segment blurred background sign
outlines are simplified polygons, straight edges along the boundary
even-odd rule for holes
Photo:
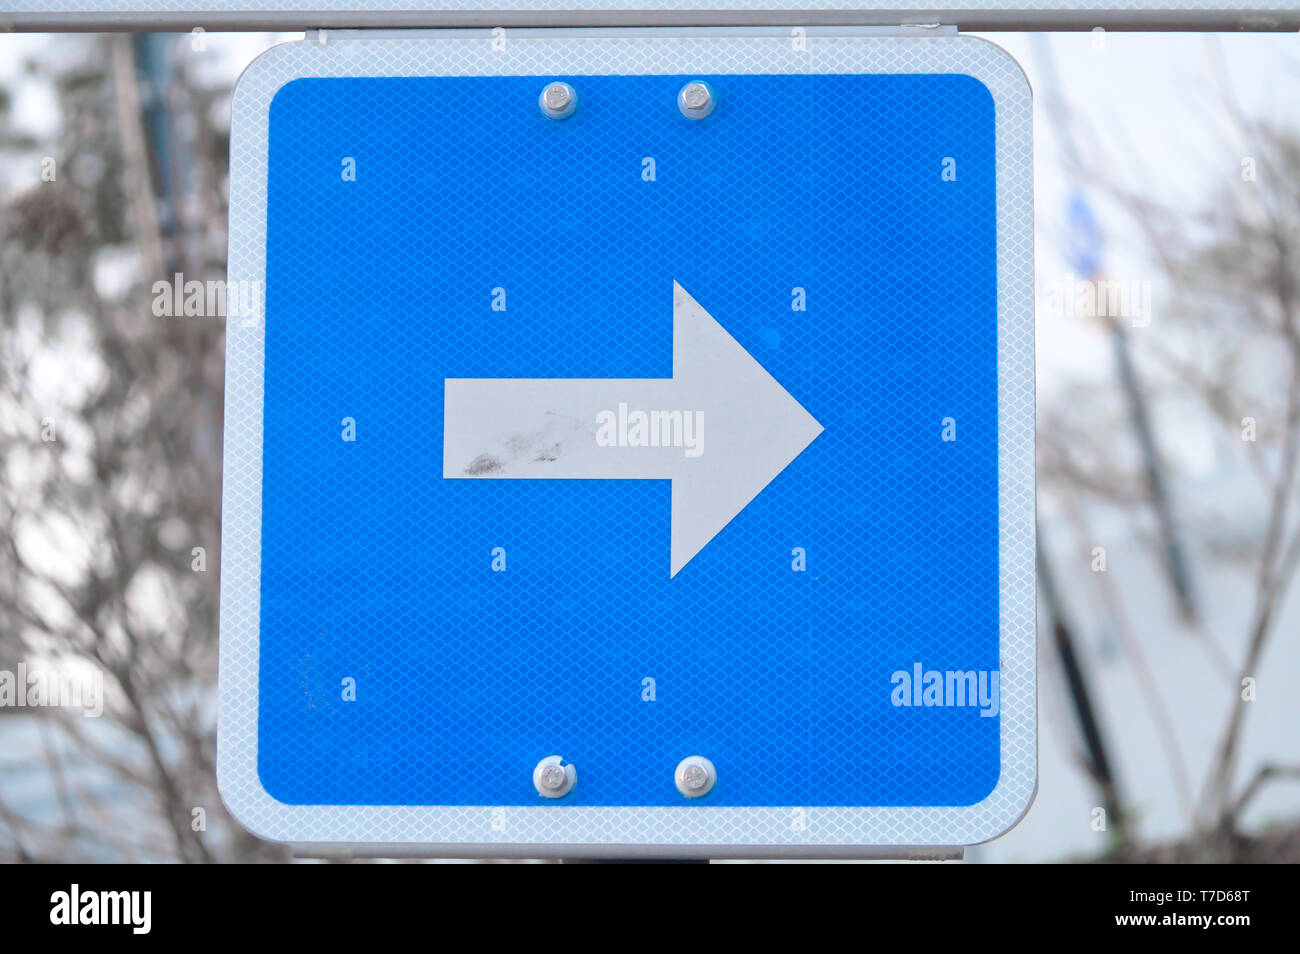
[[[865,6],[854,0],[801,0],[791,8],[790,0],[439,0],[431,4],[421,0],[10,0],[0,21],[18,30],[209,29],[301,30],[318,28],[494,26],[828,25],[886,25],[942,23],[968,30],[1034,29],[1223,30],[1292,30],[1300,27],[1300,8],[1291,0],[972,0],[947,0],[931,5],[908,0],[878,0]]]

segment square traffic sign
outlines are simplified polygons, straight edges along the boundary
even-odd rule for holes
[[[1001,834],[1027,809],[1035,781],[1031,97],[1020,68],[1000,49],[974,38],[737,31],[663,35],[463,32],[281,46],[252,65],[236,91],[232,149],[230,282],[260,290],[259,307],[229,320],[219,776],[228,805],[253,832],[290,843],[470,854],[804,854],[973,843]]]

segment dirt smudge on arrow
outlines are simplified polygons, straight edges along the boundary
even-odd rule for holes
[[[488,454],[480,454],[469,463],[464,472],[470,476],[479,476],[501,472],[504,468],[504,464],[500,459]]]

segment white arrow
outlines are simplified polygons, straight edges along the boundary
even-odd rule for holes
[[[824,430],[822,426],[677,282],[673,283],[673,377],[669,379],[445,379],[443,478],[671,479],[671,577],[675,575]],[[639,429],[635,412],[644,411],[651,423]]]

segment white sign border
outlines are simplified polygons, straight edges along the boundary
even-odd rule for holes
[[[1028,810],[1036,788],[1034,377],[1032,106],[1028,81],[1011,55],[985,40],[962,36],[880,36],[850,28],[808,29],[805,51],[797,50],[787,29],[742,28],[692,31],[511,31],[505,50],[493,50],[491,31],[428,31],[406,37],[331,34],[328,44],[303,41],[273,47],[246,69],[235,92],[232,118],[229,282],[264,282],[269,104],[282,86],[301,77],[385,76],[781,73],[956,73],[974,76],[990,90],[995,104],[998,244],[999,460],[1002,775],[994,792],[976,805],[953,807],[740,807],[685,805],[678,807],[288,805],[263,790],[257,771],[261,497],[264,329],[257,317],[228,318],[224,465],[218,761],[218,785],[228,809],[246,828],[265,839],[323,850],[440,856],[605,856],[654,855],[721,857],[877,856],[891,846],[958,846],[989,840],[1011,828]]]

